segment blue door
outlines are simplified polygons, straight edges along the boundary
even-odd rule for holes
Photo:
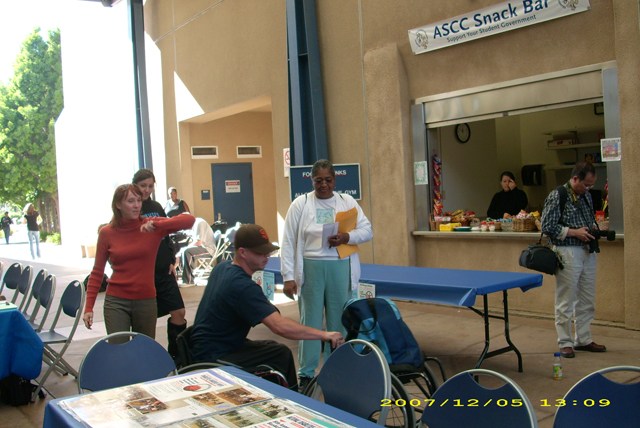
[[[226,221],[230,227],[239,222],[244,224],[249,223],[255,223],[252,167],[252,163],[223,163],[221,164],[211,164],[214,216],[216,220],[219,218]]]

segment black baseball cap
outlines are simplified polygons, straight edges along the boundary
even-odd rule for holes
[[[272,244],[264,228],[255,224],[245,224],[240,227],[235,234],[234,241],[234,246],[236,249],[241,248],[245,248],[260,254],[269,254],[279,249],[279,247]]]

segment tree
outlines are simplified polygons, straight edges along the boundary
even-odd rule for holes
[[[54,125],[63,107],[60,38],[60,30],[49,31],[47,41],[40,34],[40,29],[36,28],[24,41],[20,52],[14,64],[14,75],[7,86],[0,85],[0,173],[3,178],[3,185],[0,189],[0,200],[10,201],[20,206],[30,201],[37,206],[43,220],[42,227],[47,232],[59,232],[57,182]]]

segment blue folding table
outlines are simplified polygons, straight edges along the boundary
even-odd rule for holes
[[[43,347],[43,343],[24,317],[13,305],[6,305],[4,301],[0,304],[9,308],[0,310],[0,379],[10,375],[12,373],[29,380],[37,378],[40,374],[42,366]]]
[[[489,271],[466,270],[361,264],[361,282],[375,284],[376,296],[403,300],[427,302],[466,307],[483,317],[485,326],[485,346],[476,364],[478,369],[484,359],[512,351],[516,353],[518,360],[518,371],[522,373],[522,356],[511,340],[509,329],[508,304],[508,289],[520,288],[524,292],[542,285],[543,274]],[[508,346],[489,352],[490,338],[490,327],[489,318],[501,319],[504,323],[504,333]],[[488,293],[503,292],[503,315],[490,315],[488,308]],[[280,271],[280,258],[271,257],[264,270],[275,273],[276,283],[283,283]],[[483,296],[484,307],[482,311],[473,307],[477,296]]]

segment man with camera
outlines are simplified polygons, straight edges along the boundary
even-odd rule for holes
[[[558,342],[563,358],[575,358],[574,350],[597,352],[605,352],[607,348],[592,341],[590,326],[595,316],[596,270],[597,266],[596,253],[600,251],[598,245],[599,231],[595,220],[592,197],[588,191],[595,185],[597,178],[594,166],[588,162],[578,162],[574,167],[570,180],[565,184],[553,190],[546,199],[542,215],[542,232],[549,237],[564,267],[556,270],[555,317],[555,323],[558,336]],[[575,341],[571,334],[571,319],[575,312]]]

